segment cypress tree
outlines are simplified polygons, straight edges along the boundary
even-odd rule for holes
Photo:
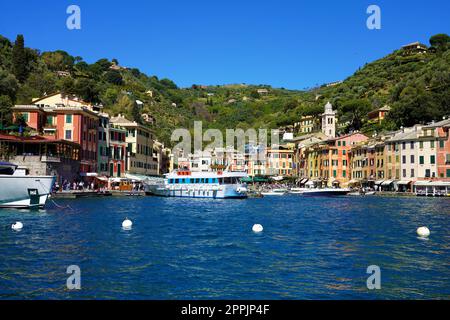
[[[27,72],[27,58],[25,49],[24,44],[24,39],[23,35],[18,35],[14,44],[12,53],[13,53],[12,61],[13,63],[13,72],[16,77],[20,82],[24,82],[26,80]]]

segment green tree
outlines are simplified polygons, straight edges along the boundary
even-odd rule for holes
[[[106,72],[104,76],[104,79],[108,82],[115,85],[122,85],[123,83],[123,78],[120,72],[116,70],[110,70]]]
[[[12,110],[13,104],[10,97],[6,95],[1,95],[0,98],[0,127],[4,127],[10,124],[12,119]]]
[[[11,74],[4,70],[3,71],[0,67],[0,95],[5,95],[9,96],[11,100],[15,100],[16,93],[18,89],[18,83],[15,77]]]
[[[435,34],[437,35],[432,36],[429,41],[431,45],[439,50],[444,51],[448,49],[450,42],[450,36],[449,36],[446,34]]]
[[[18,35],[14,44],[13,49],[13,72],[16,77],[20,82],[24,82],[26,80],[27,76],[27,56],[24,45],[24,39],[23,35]]]
[[[370,102],[366,99],[353,99],[343,103],[340,110],[342,114],[341,121],[343,122],[348,121],[349,123],[348,129],[360,130],[367,119],[367,115],[371,108]]]

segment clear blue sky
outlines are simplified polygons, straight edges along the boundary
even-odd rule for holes
[[[235,83],[266,84],[293,89],[300,89],[318,84],[344,79],[365,63],[384,56],[404,44],[419,40],[427,44],[430,36],[437,33],[450,33],[450,0],[411,1],[401,0],[354,0],[330,1],[280,0],[276,1],[230,0],[159,1],[149,0],[108,1],[100,0],[41,0],[37,1],[0,1],[0,34],[12,39],[19,33],[24,34],[26,45],[46,51],[61,49],[92,63],[101,58],[117,58],[122,65],[136,67],[147,74],[170,78],[183,88],[192,84],[218,84]],[[371,3],[381,7],[382,30],[370,30],[366,28],[366,9]],[[66,9],[71,3],[81,7],[81,30],[67,30],[66,25]]]

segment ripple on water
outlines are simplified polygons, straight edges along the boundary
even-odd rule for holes
[[[304,198],[300,196],[240,200],[174,199],[139,197],[92,199],[59,201],[62,206],[68,205],[74,210],[51,207],[43,211],[0,210],[0,298],[103,299],[202,299],[206,298],[225,299],[333,299],[450,298],[450,272],[449,268],[450,238],[449,223],[450,201],[446,199],[385,198],[379,197]],[[66,267],[73,264],[79,265],[82,271],[82,290],[75,292],[66,289]],[[375,292],[366,289],[366,267],[373,264],[380,266],[382,273],[382,290]],[[432,230],[429,241],[418,240],[415,231],[419,225],[426,225]],[[11,232],[10,224],[19,220],[25,224],[22,232]],[[123,230],[120,225],[126,216],[134,222],[132,230]],[[264,233],[254,234],[251,228],[256,222],[264,225]]]

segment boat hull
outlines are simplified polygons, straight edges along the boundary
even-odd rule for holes
[[[193,187],[187,186],[176,188],[170,188],[166,186],[148,185],[146,188],[146,194],[151,195],[165,197],[175,197],[198,198],[227,199],[240,199],[247,198],[247,192],[238,192],[238,188],[243,188],[242,186],[230,185],[223,185],[216,188],[211,188]]]
[[[305,196],[333,196],[346,195],[351,191],[347,190],[336,190],[330,189],[326,190],[322,190],[318,189],[320,190],[308,190],[303,192],[302,195]]]
[[[283,192],[262,192],[260,193],[264,196],[283,196],[287,193]]]
[[[51,176],[28,176],[0,175],[0,208],[43,208],[49,196],[56,178]]]

